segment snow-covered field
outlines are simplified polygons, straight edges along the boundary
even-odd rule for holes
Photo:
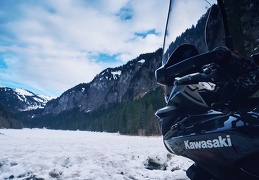
[[[192,163],[189,159],[169,154],[164,147],[161,137],[148,137],[126,136],[117,134],[80,131],[69,131],[38,129],[24,129],[20,130],[6,129],[0,129],[0,179],[50,179],[97,180],[125,180],[132,179],[136,180],[149,179],[163,180],[168,179],[188,179],[184,173]],[[166,166],[166,170],[149,170],[144,167],[149,163],[148,159],[151,159],[162,165],[161,169]]]

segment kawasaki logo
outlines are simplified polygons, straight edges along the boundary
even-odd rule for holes
[[[222,138],[221,136],[218,136],[218,138],[210,140],[202,141],[197,141],[189,142],[189,140],[185,141],[184,140],[185,148],[188,149],[198,149],[213,148],[228,147],[232,146],[231,139],[230,140],[230,135],[226,135],[226,138]]]

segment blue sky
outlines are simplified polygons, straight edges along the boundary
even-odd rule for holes
[[[167,14],[169,0],[62,0],[0,0],[0,86],[13,88],[17,87],[27,89],[35,93],[54,96],[58,96],[68,89],[82,82],[90,82],[96,74],[108,67],[113,67],[121,65],[143,53],[152,52],[162,47],[163,37]]]

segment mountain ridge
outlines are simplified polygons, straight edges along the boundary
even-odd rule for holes
[[[39,108],[44,108],[46,104],[49,100],[54,99],[51,97],[42,95],[38,95],[28,90],[27,90],[20,88],[14,88],[4,87],[0,87],[0,104],[2,104],[6,110],[12,113],[16,113],[18,111],[26,111]]]
[[[107,107],[111,104],[117,103],[128,102],[135,100],[142,97],[147,93],[155,90],[158,86],[155,80],[154,72],[161,65],[160,58],[161,60],[162,49],[158,49],[158,50],[152,53],[143,54],[121,66],[113,68],[108,68],[104,70],[95,76],[91,82],[87,83],[82,83],[75,86],[69,89],[63,93],[59,97],[48,102],[44,108],[43,115],[51,114],[56,115],[65,111],[71,110],[77,107],[81,111],[88,112],[93,111],[101,107]]]

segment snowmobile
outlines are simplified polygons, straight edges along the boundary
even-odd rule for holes
[[[165,148],[171,153],[191,159],[195,163],[185,172],[191,180],[224,179],[259,179],[259,52],[259,2],[255,0],[248,1],[234,0],[184,0],[178,1],[170,0],[169,8],[164,38],[162,64],[155,72],[157,83],[163,87],[166,106],[156,111]]]

